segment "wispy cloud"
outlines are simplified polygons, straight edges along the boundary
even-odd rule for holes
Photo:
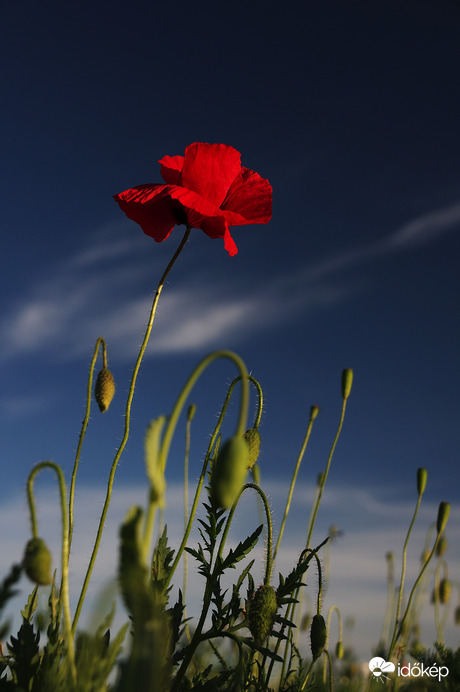
[[[231,334],[234,341],[246,339],[256,330],[320,310],[327,309],[349,299],[356,289],[347,278],[346,271],[379,257],[389,256],[435,240],[442,235],[460,227],[460,203],[415,218],[381,239],[331,256],[313,265],[265,280],[262,288],[241,274],[237,287],[221,278],[212,290],[196,277],[185,286],[178,281],[162,296],[151,353],[181,353],[217,347]],[[163,268],[146,261],[144,254],[145,239],[139,234],[128,241],[118,228],[101,229],[92,245],[48,270],[47,275],[33,287],[33,292],[11,306],[11,310],[0,323],[0,357],[4,359],[34,353],[51,353],[52,357],[73,358],[88,354],[88,346],[101,334],[110,340],[113,357],[131,358],[137,349],[152,298],[135,292],[144,277],[160,274]]]

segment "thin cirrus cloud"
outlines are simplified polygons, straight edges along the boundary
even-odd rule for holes
[[[101,229],[92,245],[48,271],[47,278],[34,285],[33,294],[12,306],[12,310],[0,323],[0,358],[5,359],[35,353],[48,353],[66,360],[88,355],[88,347],[101,333],[110,341],[112,354],[119,358],[131,358],[136,352],[150,306],[151,296],[132,296],[132,291],[142,277],[162,270],[144,261],[142,237],[135,240],[116,237],[119,227]],[[441,235],[460,227],[460,203],[416,217],[382,239],[331,256],[311,266],[264,281],[263,292],[253,285],[245,286],[244,277],[240,277],[240,295],[227,287],[222,279],[211,296],[208,287],[194,280],[185,287],[169,288],[162,297],[150,353],[182,353],[219,346],[229,335],[240,340],[249,336],[255,329],[266,328],[280,319],[286,321],[299,315],[327,309],[349,298],[356,289],[341,278],[342,272],[380,257],[389,256],[436,240]],[[109,244],[106,239],[110,233],[115,235]]]

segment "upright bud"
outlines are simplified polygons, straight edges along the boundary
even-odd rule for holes
[[[349,368],[343,370],[342,377],[342,395],[344,400],[348,399],[350,394],[353,380],[353,370]]]
[[[325,619],[320,615],[316,614],[313,618],[310,633],[310,637],[312,656],[314,662],[322,653],[326,644],[327,634]]]
[[[438,535],[442,534],[446,526],[450,511],[450,503],[446,502],[441,502],[439,506],[437,520],[437,531]]]
[[[316,419],[320,410],[318,406],[316,405],[312,405],[310,411],[310,421],[312,421]]]
[[[211,496],[216,505],[225,509],[230,508],[234,502],[242,488],[247,472],[249,464],[249,449],[247,444],[243,437],[234,436],[226,441],[220,450],[214,463],[212,468],[211,481]]]
[[[43,539],[37,537],[29,540],[26,546],[23,561],[23,566],[28,577],[34,582],[39,585],[48,585],[52,583],[52,576],[51,572],[52,560],[52,556]]]
[[[262,645],[270,633],[273,627],[278,606],[276,593],[272,586],[263,585],[258,588],[249,605],[248,618],[248,626],[256,644]]]
[[[258,458],[260,449],[260,445],[261,441],[260,434],[257,428],[249,428],[244,434],[244,438],[248,446],[249,452],[248,468],[251,469],[256,462]]]
[[[192,404],[189,405],[187,412],[187,419],[190,423],[192,421],[195,415],[196,411],[196,405],[192,403]]]
[[[427,470],[424,468],[418,468],[417,473],[417,490],[420,497],[424,492],[426,486],[427,478]]]
[[[95,387],[95,398],[101,412],[104,413],[108,408],[113,398],[115,391],[115,382],[112,374],[108,368],[102,368],[98,375]]]

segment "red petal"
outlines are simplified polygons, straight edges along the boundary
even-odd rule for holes
[[[240,225],[252,223],[266,223],[270,220],[272,212],[272,190],[271,186],[267,180],[262,178],[258,173],[246,168],[242,168],[241,172],[233,182],[221,207],[225,213],[225,217],[229,225]]]
[[[174,185],[181,185],[181,173],[185,157],[178,155],[172,157],[168,156],[163,157],[159,162],[161,165],[161,174],[166,183]]]
[[[232,183],[241,170],[241,154],[232,147],[222,144],[195,143],[186,147],[182,175],[182,186],[194,191],[213,204],[219,207],[224,200]]]
[[[129,189],[113,197],[125,213],[127,217],[139,224],[144,232],[154,238],[157,242],[161,242],[167,238],[176,224],[180,223],[177,216],[177,204],[171,199],[171,192],[172,186],[164,185],[148,184]]]

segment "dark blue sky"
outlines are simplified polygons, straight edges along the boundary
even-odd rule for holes
[[[93,413],[81,465],[81,483],[103,483],[122,435],[124,402],[151,295],[183,232],[178,228],[159,246],[121,213],[111,196],[139,183],[161,182],[158,158],[181,153],[191,141],[225,142],[242,152],[242,163],[270,180],[273,187],[273,220],[267,225],[232,229],[240,254],[229,259],[221,242],[194,231],[165,288],[134,402],[132,436],[117,474],[116,488],[143,482],[142,433],[152,418],[169,411],[180,387],[197,361],[215,347],[237,350],[266,393],[261,477],[288,484],[313,403],[322,408],[299,481],[311,485],[324,465],[340,412],[340,378],[343,367],[353,367],[355,379],[345,426],[329,479],[336,490],[362,490],[377,499],[415,501],[415,474],[419,465],[429,468],[427,500],[459,502],[458,435],[460,377],[459,360],[460,100],[458,91],[460,8],[457,2],[288,2],[272,10],[266,2],[202,3],[109,2],[33,3],[19,0],[2,4],[0,33],[2,146],[1,150],[3,250],[2,254],[0,331],[2,478],[0,503],[23,492],[26,475],[34,463],[52,457],[70,474],[84,408],[87,371],[97,336],[107,337],[110,364],[117,382],[117,395],[108,414]],[[198,405],[191,460],[192,476],[197,474],[212,427],[234,370],[217,364],[203,379],[192,398]],[[181,478],[182,430],[168,466],[170,482]],[[393,545],[378,545],[381,557]]]

